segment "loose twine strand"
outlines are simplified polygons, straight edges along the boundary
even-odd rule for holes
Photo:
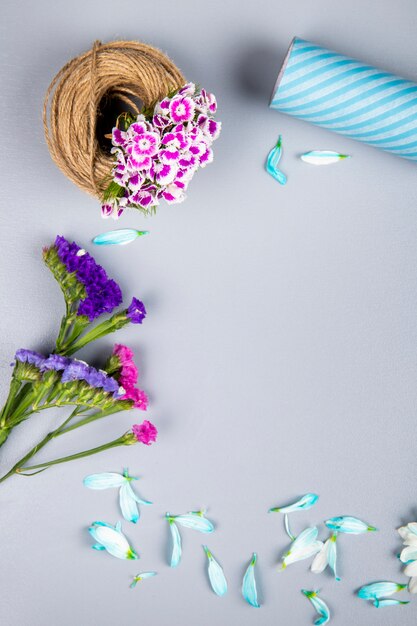
[[[100,198],[110,179],[113,161],[112,156],[102,149],[96,135],[97,121],[101,101],[107,97],[114,98],[125,103],[136,115],[140,112],[136,102],[139,98],[145,108],[150,106],[184,84],[185,79],[180,71],[166,55],[154,47],[135,41],[116,41],[103,44],[96,40],[91,50],[69,61],[53,79],[45,95],[43,117],[45,137],[52,159],[67,177],[83,190]]]

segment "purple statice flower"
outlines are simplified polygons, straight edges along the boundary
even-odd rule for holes
[[[133,324],[141,324],[143,320],[146,316],[146,310],[144,305],[141,301],[134,297],[131,302],[127,310],[127,316]]]
[[[85,380],[91,387],[99,388],[103,388],[104,386],[107,375],[104,371],[98,370],[94,367],[90,366],[86,375]]]
[[[102,389],[106,392],[112,394],[116,397],[119,391],[119,384],[115,378],[108,376],[106,372],[95,368],[82,361],[75,359],[68,359],[69,363],[64,370],[60,381],[64,383],[77,380],[81,380],[87,383],[91,387],[98,389]]]
[[[64,370],[61,378],[61,382],[65,383],[77,380],[86,380],[89,374],[89,370],[90,368],[88,364],[82,361],[76,359],[72,359],[69,364]]]
[[[95,259],[79,247],[75,242],[69,243],[63,236],[57,236],[55,242],[55,246],[59,258],[66,268],[68,272],[75,272],[77,279],[85,286],[87,297],[80,302],[77,313],[79,316],[85,315],[92,321],[103,313],[111,313],[122,301],[122,294],[119,286],[114,280],[109,279],[103,267],[96,263]]]
[[[71,363],[71,359],[57,354],[52,354],[44,360],[41,367],[41,371],[55,370],[56,371],[64,370]]]
[[[23,363],[28,363],[34,365],[40,369],[45,361],[45,357],[41,354],[35,351],[24,349],[18,349],[15,355],[15,359]]]

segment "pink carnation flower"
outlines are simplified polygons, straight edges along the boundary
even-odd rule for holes
[[[152,442],[156,441],[157,436],[158,432],[155,426],[149,421],[145,420],[141,425],[136,425],[136,424],[132,426],[132,431],[137,440],[142,443],[146,445],[151,445]]]

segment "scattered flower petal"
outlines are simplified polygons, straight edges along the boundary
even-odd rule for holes
[[[84,478],[83,483],[85,487],[96,490],[102,490],[110,488],[119,488],[125,483],[126,479],[122,474],[116,473],[102,473],[98,474],[94,474],[90,475]]]
[[[203,548],[208,559],[208,574],[211,586],[215,594],[219,596],[223,596],[227,591],[227,582],[222,568],[213,556],[211,552],[206,545],[203,545]]]
[[[379,600],[386,596],[390,596],[397,592],[401,591],[407,588],[407,584],[401,584],[393,582],[384,581],[380,582],[373,583],[363,586],[359,589],[357,594],[359,598],[366,600]]]
[[[398,532],[404,541],[404,545],[413,545],[417,546],[417,522],[411,522],[405,526],[398,529]]]
[[[245,600],[252,606],[256,608],[260,608],[260,604],[258,603],[257,590],[255,575],[255,565],[257,561],[257,554],[254,552],[252,558],[246,571],[243,579],[242,588],[242,594]]]
[[[167,512],[166,516],[169,523],[169,528],[170,528],[173,546],[171,559],[170,566],[174,568],[178,566],[180,562],[182,553],[181,541],[181,537],[177,526],[172,518]]]
[[[325,525],[330,529],[334,531],[350,534],[359,534],[367,532],[377,531],[378,529],[365,523],[357,518],[349,516],[338,516],[325,521]]]
[[[409,593],[413,594],[417,594],[417,576],[413,576],[415,577],[411,577],[408,584],[408,589]]]
[[[204,511],[197,511],[193,512],[189,512],[188,514],[176,515],[172,515],[169,517],[176,522],[184,527],[193,529],[203,533],[210,533],[214,531],[214,526],[211,521],[204,517]]]
[[[140,514],[138,505],[151,505],[151,502],[140,498],[136,495],[131,486],[131,481],[136,479],[128,474],[128,470],[124,469],[123,475],[116,473],[106,473],[89,475],[83,481],[85,486],[91,489],[100,490],[110,488],[119,488],[119,501],[122,514],[125,520],[135,523],[139,520]]]
[[[308,493],[300,498],[296,501],[288,505],[279,507],[274,507],[268,510],[271,512],[279,512],[284,514],[289,513],[300,510],[307,510],[314,506],[318,500],[319,496],[312,493]]]
[[[400,555],[400,559],[403,563],[407,564],[413,561],[417,560],[417,544],[415,545],[411,545],[407,546],[402,550]]]
[[[139,558],[138,555],[130,545],[124,534],[121,531],[121,527],[120,523],[113,527],[105,522],[93,522],[88,531],[96,542],[96,544],[92,548],[101,550],[104,549],[113,556],[120,559],[134,560]]]
[[[280,134],[276,146],[269,152],[266,163],[266,171],[276,180],[282,185],[285,185],[287,181],[287,177],[278,167],[282,154],[282,139]]]
[[[341,154],[333,151],[319,150],[315,150],[302,154],[300,158],[305,162],[315,165],[326,165],[334,163],[342,160],[351,158],[350,155]]]
[[[149,231],[141,231],[134,229],[118,229],[120,230],[109,231],[98,235],[92,240],[94,244],[99,245],[125,245],[132,242],[137,238],[144,235],[149,234]]]
[[[314,559],[311,566],[311,571],[314,573],[322,573],[328,565],[333,572],[337,581],[341,580],[336,571],[337,553],[336,545],[337,533],[334,533],[326,540],[321,549],[317,554]]]
[[[135,576],[134,577],[132,583],[130,584],[130,588],[134,588],[137,584],[140,581],[157,575],[157,573],[152,571],[148,571],[150,572],[144,572],[140,573]]]
[[[320,617],[314,621],[315,626],[321,626],[328,623],[330,619],[330,612],[328,607],[326,603],[318,596],[318,592],[301,589],[302,593],[308,598],[316,610]]]
[[[309,558],[319,552],[323,548],[323,543],[317,540],[318,532],[317,527],[312,527],[304,530],[298,535],[291,545],[289,550],[283,555],[281,569],[284,570],[289,565],[295,562]]]
[[[390,606],[405,605],[409,603],[409,601],[402,601],[394,599],[384,599],[378,600],[378,599],[373,602],[373,605],[377,608],[381,608]]]

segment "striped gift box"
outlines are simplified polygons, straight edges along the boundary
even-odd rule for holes
[[[417,161],[417,85],[409,81],[311,43],[299,38],[294,38],[285,59],[276,84],[270,104],[272,108],[390,152],[399,156]]]

